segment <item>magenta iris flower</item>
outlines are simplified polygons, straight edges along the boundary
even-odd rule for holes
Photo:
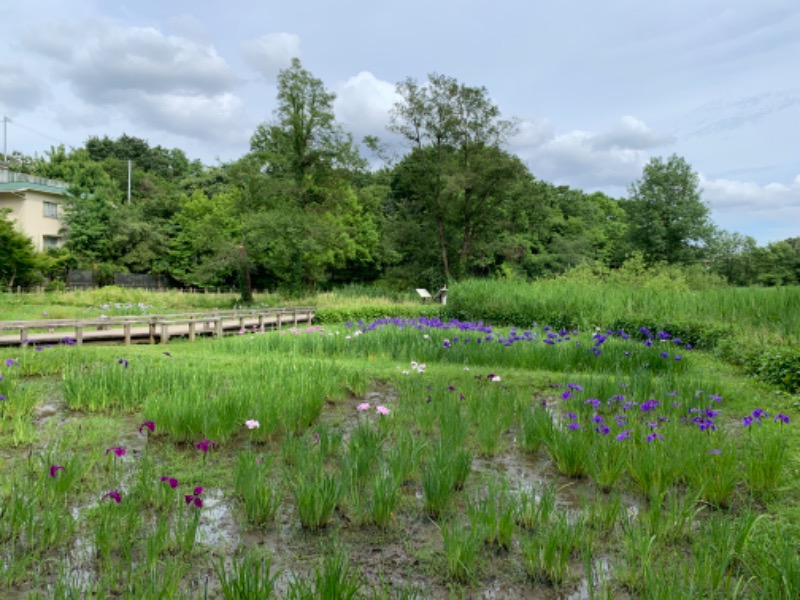
[[[177,479],[172,477],[162,476],[161,479],[162,482],[167,482],[169,486],[173,489],[175,489],[179,484],[179,483]]]
[[[101,502],[107,498],[113,500],[116,504],[120,504],[122,499],[121,494],[118,490],[113,490],[103,495]]]
[[[200,496],[203,494],[204,488],[200,486],[196,486],[194,490],[193,494],[185,494],[185,501],[187,505],[193,505],[198,508],[202,508],[203,504],[203,500]]]
[[[126,450],[124,447],[118,446],[116,447],[110,447],[105,450],[105,455],[109,455],[109,452],[113,452],[116,457],[121,457],[126,455]]]
[[[151,432],[149,433],[154,433],[156,426],[155,422],[150,420],[144,420],[141,424],[138,430],[140,434],[141,432],[142,434],[143,429],[147,429]]]
[[[65,467],[61,465],[52,465],[49,470],[49,473],[51,478],[55,478],[58,472],[61,471],[65,471]]]
[[[212,440],[204,439],[195,444],[196,449],[201,450],[204,454],[208,453],[211,448],[215,449],[218,447],[217,443]]]

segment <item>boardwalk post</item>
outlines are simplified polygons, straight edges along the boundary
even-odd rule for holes
[[[83,327],[79,325],[75,327],[75,333],[76,335],[75,340],[77,345],[83,345]]]
[[[296,327],[298,324],[298,317],[297,308],[294,308],[293,310],[293,314],[294,326]]]
[[[215,331],[214,336],[220,339],[223,335],[223,319],[221,316],[216,318],[215,322]]]
[[[169,342],[170,336],[169,329],[169,325],[167,321],[162,321],[161,326],[160,343],[165,344]]]
[[[125,322],[123,327],[124,331],[124,344],[126,345],[130,345],[131,343],[131,323],[129,322]]]
[[[27,336],[28,330],[24,328],[20,328],[20,342],[24,344],[27,340]]]
[[[189,323],[189,339],[190,343],[195,341],[196,333],[196,323],[193,317],[192,319]]]
[[[155,341],[155,331],[156,325],[155,323],[152,319],[149,323],[149,343],[154,345]]]
[[[279,309],[277,312],[277,329],[281,331],[282,321],[282,317],[283,311]]]

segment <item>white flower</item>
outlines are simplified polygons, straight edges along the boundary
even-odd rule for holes
[[[256,420],[252,419],[248,419],[250,420],[245,421],[245,426],[250,430],[256,429],[260,427],[260,423]]]

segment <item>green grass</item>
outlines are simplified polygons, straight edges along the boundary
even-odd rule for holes
[[[590,570],[595,572],[594,590],[608,596],[669,597],[676,589],[699,596],[794,598],[800,591],[800,487],[795,398],[752,378],[711,351],[683,350],[683,361],[661,359],[664,345],[647,348],[637,339],[609,338],[595,357],[593,328],[548,347],[544,328],[519,323],[538,335],[535,341],[496,342],[514,335],[507,329],[494,329],[491,341],[479,332],[387,326],[355,335],[356,327],[332,324],[310,333],[266,333],[170,344],[170,357],[158,346],[1,349],[0,447],[5,455],[0,488],[0,596],[59,597],[290,597],[415,597],[476,596],[498,584],[515,596],[575,593]],[[636,312],[655,314],[679,298],[650,291],[652,303],[639,297]],[[607,311],[579,289],[562,309]],[[474,310],[490,310],[495,297],[513,293],[499,285]],[[716,410],[715,429],[702,430],[692,419]],[[771,415],[746,428],[741,420],[760,407]],[[740,320],[752,329],[778,302]],[[207,453],[196,446],[203,438],[215,442]],[[791,416],[790,425],[773,421],[777,412]],[[146,419],[156,422],[154,433],[139,429]],[[125,447],[124,457],[106,454],[112,447]],[[733,299],[730,306],[745,312],[748,303]],[[451,299],[459,307],[459,286],[452,287]],[[607,436],[594,430],[603,423],[611,429]],[[376,299],[353,289],[365,303]],[[764,336],[780,334],[763,325]],[[48,404],[57,414],[38,412]]]

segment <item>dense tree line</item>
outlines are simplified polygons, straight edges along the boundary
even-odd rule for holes
[[[737,285],[780,285],[800,283],[800,237],[758,248],[754,239],[714,228],[692,167],[681,157],[653,158],[623,200],[539,181],[504,145],[517,128],[514,120],[504,118],[483,87],[469,87],[449,77],[433,74],[423,84],[408,78],[396,87],[401,99],[392,111],[390,130],[406,140],[409,150],[398,161],[371,170],[352,138],[336,121],[333,109],[334,95],[296,59],[278,77],[277,109],[252,135],[249,153],[233,162],[209,167],[188,159],[182,150],[150,146],[145,140],[125,135],[116,139],[91,137],[81,149],[52,148],[42,157],[15,156],[19,170],[70,183],[66,209],[66,248],[30,263],[33,250],[16,239],[0,251],[14,254],[22,270],[2,274],[4,281],[31,282],[35,266],[51,279],[68,268],[92,269],[98,281],[107,283],[114,272],[149,273],[168,277],[177,285],[202,287],[239,286],[246,298],[252,289],[309,289],[354,282],[378,282],[390,288],[435,287],[463,277],[543,278],[585,263],[614,269],[634,255],[648,264],[699,265]],[[130,196],[128,192],[128,163],[132,165]],[[380,143],[371,138],[367,145],[376,150]]]

